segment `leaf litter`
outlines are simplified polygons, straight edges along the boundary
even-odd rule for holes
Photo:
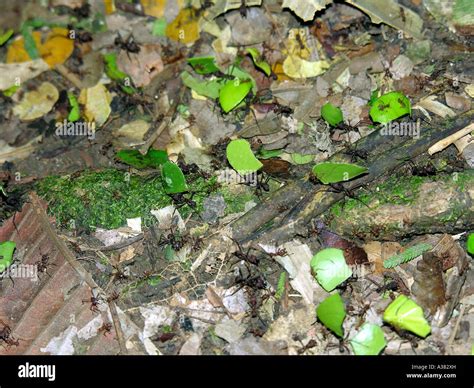
[[[0,295],[3,301],[0,316],[19,338],[30,338],[35,344],[10,341],[0,352],[7,354],[214,354],[334,354],[336,346],[353,355],[412,353],[415,348],[405,344],[407,330],[418,354],[464,354],[472,352],[472,294],[472,195],[473,189],[471,108],[474,80],[470,42],[473,20],[463,2],[442,8],[439,1],[399,3],[394,0],[300,1],[228,1],[158,2],[137,1],[138,13],[113,1],[102,7],[92,3],[79,12],[75,1],[40,8],[42,18],[23,17],[0,33],[1,82],[0,125],[6,126],[0,138],[0,255],[0,261],[8,266],[1,272]],[[42,332],[28,311],[40,308],[28,280],[10,269],[30,263],[44,276],[51,275],[50,286],[40,279],[36,292],[54,306],[52,316],[44,312],[39,321],[50,329]],[[88,280],[79,286],[76,299],[64,302],[48,288],[74,287],[80,278]],[[78,324],[70,325],[60,311],[68,309],[80,317]],[[31,309],[10,314],[18,299]],[[42,217],[30,214],[40,206],[47,211]],[[64,279],[57,270],[59,265],[70,271]],[[440,132],[434,143],[429,132],[431,127]],[[36,241],[38,246],[28,255],[24,249]],[[437,34],[441,26],[449,28],[444,36]]]

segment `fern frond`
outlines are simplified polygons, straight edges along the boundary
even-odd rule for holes
[[[423,253],[433,248],[432,245],[426,243],[422,243],[413,246],[407,249],[403,252],[401,254],[395,255],[386,260],[385,260],[383,264],[384,268],[391,268],[409,261],[419,256]]]

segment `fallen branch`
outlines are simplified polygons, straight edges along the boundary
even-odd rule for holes
[[[297,181],[289,184],[274,193],[272,197],[257,206],[233,223],[232,227],[235,238],[243,243],[251,241],[270,243],[278,242],[280,244],[295,235],[299,228],[307,229],[307,226],[311,219],[323,214],[330,206],[345,197],[344,193],[334,193],[326,191],[327,187],[319,185],[311,185],[307,182]],[[376,131],[356,143],[356,148],[369,152],[370,156],[366,163],[368,174],[343,184],[344,188],[350,191],[378,180],[400,167],[409,160],[425,152],[433,145],[463,128],[472,121],[474,114],[472,113],[454,119],[448,119],[440,120],[439,125],[431,124],[429,128],[421,128],[419,139],[403,137],[387,137]],[[281,213],[275,204],[292,204],[292,210],[280,220],[275,220]],[[342,158],[343,152],[339,152],[330,159],[334,161]],[[264,225],[274,220],[272,227],[265,230],[260,229]]]

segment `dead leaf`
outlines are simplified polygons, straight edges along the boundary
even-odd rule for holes
[[[41,41],[41,31],[34,31],[32,35],[39,53],[41,57],[51,68],[66,61],[72,53],[74,48],[74,40],[69,38],[69,30],[62,28],[53,28],[48,34],[43,44]],[[8,48],[6,62],[8,63],[25,62],[31,60],[24,47],[24,39],[21,37],[15,40]]]
[[[175,19],[171,23],[167,25],[166,30],[166,36],[172,39],[180,42],[185,44],[189,44],[194,42],[198,39],[200,35],[198,19],[195,15],[195,11],[190,8],[183,8],[179,13]]]
[[[99,127],[105,123],[111,112],[110,103],[112,99],[108,91],[103,84],[99,83],[93,87],[82,90],[79,97],[79,102],[85,106],[85,115],[87,120],[95,122],[96,126]]]
[[[316,12],[321,10],[325,8],[330,3],[332,3],[332,0],[284,0],[281,8],[289,8],[299,17],[305,21],[309,21],[313,20]]]
[[[155,76],[162,71],[164,66],[160,55],[161,47],[160,45],[152,44],[141,45],[139,53],[130,53],[122,50],[118,56],[117,64],[120,69],[131,77],[135,86],[141,87],[148,85]]]
[[[13,112],[22,120],[29,121],[36,119],[43,116],[51,110],[59,97],[59,93],[55,86],[49,82],[45,82],[36,90],[25,93],[20,103],[13,108]]]
[[[0,64],[0,72],[2,75],[0,78],[0,90],[4,90],[24,82],[37,76],[43,72],[49,69],[48,64],[42,59],[38,59],[32,61],[17,63]]]

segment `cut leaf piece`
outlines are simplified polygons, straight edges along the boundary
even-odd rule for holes
[[[336,126],[342,122],[343,120],[343,114],[340,108],[335,106],[331,103],[327,103],[321,107],[321,114],[322,118],[326,121],[332,126]]]
[[[383,95],[376,100],[373,104],[369,112],[371,117],[374,122],[378,122],[384,124],[388,123],[407,114],[411,114],[411,106],[410,101],[403,93],[399,92],[390,92]]]
[[[250,91],[252,87],[252,84],[250,80],[241,81],[237,79],[233,81],[228,81],[221,89],[219,93],[219,101],[221,106],[225,113],[229,112],[240,104]]]
[[[128,84],[127,86],[127,82],[130,82],[130,77],[124,72],[119,69],[117,65],[117,58],[115,53],[104,54],[105,70],[108,77],[113,80],[119,82],[121,89],[128,94],[133,94],[137,90]]]
[[[300,164],[305,164],[309,163],[313,161],[315,156],[310,154],[306,154],[294,153],[290,155],[294,163],[297,164],[302,165]]]
[[[119,160],[138,169],[146,168],[147,167],[158,168],[169,160],[166,151],[161,150],[149,149],[148,154],[143,155],[137,150],[122,150],[116,153],[116,158]]]
[[[179,193],[184,192],[188,190],[184,175],[180,168],[174,163],[167,161],[162,166],[162,173],[163,183],[166,193],[171,194]]]
[[[10,38],[13,35],[14,31],[13,29],[9,29],[5,32],[0,34],[0,46],[1,46],[7,42]]]
[[[7,241],[0,243],[0,273],[4,272],[12,263],[13,261],[13,255],[16,245],[16,243],[12,241]]]
[[[350,340],[351,345],[356,355],[377,355],[386,347],[386,343],[382,329],[377,325],[368,323],[364,323],[364,324],[359,331],[355,337]]]
[[[219,71],[219,69],[216,65],[215,62],[215,58],[211,56],[207,56],[209,57],[198,57],[190,58],[189,57],[188,62],[193,68],[196,72],[197,73],[202,75],[209,74]]]
[[[73,122],[77,121],[80,117],[80,109],[79,104],[76,97],[75,97],[73,93],[69,92],[67,93],[69,102],[71,109],[68,116],[68,121]]]
[[[270,76],[272,71],[270,66],[266,61],[262,60],[260,54],[257,49],[253,48],[247,48],[247,50],[246,50],[251,56],[255,66],[260,69],[268,76]]]
[[[189,72],[184,71],[181,75],[182,80],[184,85],[188,87],[194,91],[198,94],[202,96],[208,97],[212,99],[217,99],[219,96],[219,92],[223,85],[221,81],[217,79],[210,81],[202,81],[192,76]]]
[[[247,140],[243,139],[238,139],[236,140],[232,140],[227,146],[226,151],[226,155],[228,160],[230,164],[240,175],[244,175],[258,171],[263,165],[260,161],[256,158],[251,149],[250,144]]]
[[[361,175],[367,172],[369,170],[367,168],[353,164],[339,163],[325,162],[314,166],[312,170],[315,176],[324,184],[336,183],[349,180]]]
[[[474,233],[472,233],[468,236],[467,241],[467,251],[472,255],[474,255]]]
[[[407,330],[423,338],[424,338],[432,331],[429,324],[424,317],[422,308],[415,303],[415,302],[404,295],[400,295],[388,306],[384,313],[383,317],[384,321],[399,329]]]
[[[343,336],[343,330],[342,325],[344,321],[346,314],[343,301],[339,294],[335,293],[322,301],[317,308],[316,313],[317,313],[317,317],[326,327],[334,332],[338,336],[342,338]]]
[[[326,248],[317,253],[312,259],[310,263],[311,269],[316,279],[325,290],[329,292],[336,288],[340,284],[352,276],[352,271],[345,261],[344,253],[341,249],[333,248]]]
[[[179,13],[173,21],[167,25],[166,30],[166,35],[170,38],[184,44],[192,43],[199,39],[199,19],[196,15],[194,9],[190,8],[182,8]]]

